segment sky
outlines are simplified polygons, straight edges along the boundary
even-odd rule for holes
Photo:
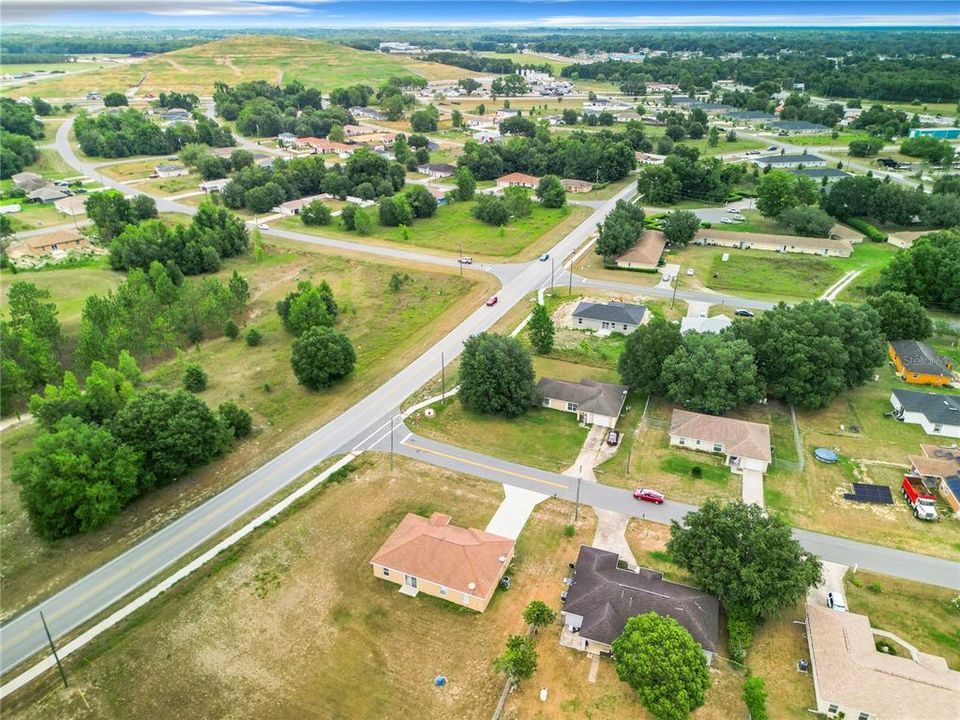
[[[2,23],[57,25],[88,27],[129,26],[214,28],[221,27],[333,27],[411,27],[421,29],[441,27],[574,27],[733,26],[859,27],[870,26],[960,26],[960,4],[955,0],[801,0],[738,0],[631,2],[618,0],[411,0],[207,0],[4,0],[0,8]]]

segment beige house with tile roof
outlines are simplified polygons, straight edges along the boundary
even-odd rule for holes
[[[412,597],[421,592],[438,597],[479,612],[485,610],[514,554],[515,542],[511,539],[476,529],[460,527],[450,524],[451,516],[436,511],[428,518],[409,512],[370,561],[375,577],[399,584],[400,592]]]
[[[772,459],[770,429],[768,425],[729,418],[708,415],[676,409],[672,413],[669,432],[671,445],[706,452],[724,455],[726,463],[733,472],[739,473],[746,470],[766,471]]]

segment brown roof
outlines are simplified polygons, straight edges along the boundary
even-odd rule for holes
[[[859,712],[867,712],[881,718],[923,718],[927,720],[952,720],[960,715],[960,673],[950,670],[943,658],[919,652],[913,654],[906,648],[907,656],[892,656],[876,650],[873,631],[867,616],[846,612],[839,612],[820,605],[807,605],[807,632],[818,704],[834,703]]]
[[[508,558],[514,547],[513,540],[479,530],[463,528],[450,524],[450,516],[435,512],[429,519],[409,512],[369,562],[478,597],[487,597],[499,581],[503,568],[502,558]]]
[[[32,237],[27,240],[27,245],[32,249],[38,251],[45,251],[54,246],[66,246],[78,244],[83,244],[87,242],[87,237],[75,230],[66,229],[54,231],[49,233]]]
[[[675,409],[671,417],[670,434],[703,441],[710,443],[719,442],[723,444],[728,455],[746,457],[770,462],[772,460],[770,430],[769,425],[730,418],[712,416]]]
[[[834,240],[827,238],[818,238],[776,234],[739,232],[712,228],[701,228],[697,231],[697,238],[740,241],[746,244],[781,245],[788,247],[813,248],[817,249],[828,248],[846,251],[852,253],[853,249],[848,239]]]
[[[960,450],[952,448],[926,444],[920,444],[924,455],[910,455],[909,458],[915,471],[924,477],[932,477],[944,479],[960,477]]]
[[[580,189],[584,189],[588,191],[592,189],[593,183],[577,179],[570,179],[566,178],[561,180],[561,183],[565,189],[573,188]]]
[[[539,178],[519,172],[515,172],[497,178],[497,183],[522,183],[534,185],[539,184]]]
[[[663,253],[666,243],[665,235],[661,231],[655,230],[645,230],[635,245],[616,259],[620,261],[646,264],[653,266],[657,265]]]

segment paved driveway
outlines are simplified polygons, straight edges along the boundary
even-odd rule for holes
[[[762,508],[764,507],[763,484],[763,474],[756,470],[748,469],[744,469],[742,473],[742,499],[745,504],[755,504]]]
[[[503,485],[505,497],[498,509],[485,528],[487,532],[516,540],[536,505],[548,497],[547,495],[511,485]]]

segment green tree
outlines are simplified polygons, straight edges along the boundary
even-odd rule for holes
[[[519,416],[535,403],[534,373],[530,355],[524,346],[515,338],[488,333],[480,333],[465,340],[459,371],[460,390],[458,395],[464,407],[474,412],[485,414],[501,414],[511,417]]]
[[[229,428],[232,433],[233,438],[238,440],[248,436],[252,433],[253,426],[251,417],[249,413],[238,406],[231,400],[220,405],[217,410],[217,413],[221,422],[224,426]]]
[[[499,197],[487,194],[482,194],[477,197],[477,201],[471,211],[474,216],[480,221],[493,226],[502,226],[508,223],[510,218],[510,210],[504,199]]]
[[[649,323],[640,326],[627,337],[624,349],[618,361],[618,368],[621,380],[633,390],[646,394],[664,392],[665,386],[662,371],[665,360],[675,352],[682,342],[682,338],[679,326],[656,315]]]
[[[603,223],[598,226],[599,232],[595,245],[595,252],[605,258],[617,257],[633,247],[644,231],[644,225],[645,215],[642,206],[618,200],[614,208],[606,217]]]
[[[530,342],[536,352],[541,355],[546,355],[550,353],[553,348],[555,329],[553,321],[544,305],[538,303],[534,308],[528,325],[529,331]]]
[[[768,720],[769,715],[766,708],[767,692],[762,677],[750,675],[745,681],[743,691],[741,696],[746,706],[750,716],[750,720]]]
[[[529,192],[526,188],[518,187],[508,187],[503,190],[503,200],[511,216],[515,218],[520,218],[529,217],[532,213],[532,203]]]
[[[817,203],[819,198],[819,191],[814,181],[804,176],[797,175],[781,170],[774,170],[761,176],[757,186],[757,198],[756,207],[765,217],[777,217],[790,208],[800,205],[813,205]]]
[[[224,335],[233,341],[239,337],[240,331],[238,326],[236,322],[232,319],[227,321],[224,327]]]
[[[546,175],[540,179],[536,192],[542,206],[546,208],[558,208],[563,207],[566,203],[566,194],[562,183],[558,177],[554,175]]]
[[[291,365],[299,383],[312,390],[321,390],[329,387],[352,372],[357,358],[352,344],[347,336],[328,327],[315,326],[307,329],[295,339],[292,346]]]
[[[779,219],[781,223],[791,228],[797,235],[809,237],[828,237],[835,222],[831,216],[818,207],[806,206],[796,206],[786,210],[781,214]]]
[[[410,208],[413,218],[428,218],[434,216],[438,209],[438,201],[428,189],[422,185],[410,185],[404,191],[404,196]],[[410,223],[404,223],[406,226]]]
[[[523,612],[523,619],[529,625],[537,629],[547,626],[555,622],[557,615],[546,603],[541,600],[532,600],[526,607]]]
[[[680,345],[663,363],[660,382],[665,385],[668,398],[694,411],[718,415],[744,404],[757,402],[763,396],[752,347],[745,340],[729,338],[711,333],[698,333],[692,332],[685,335]]]
[[[191,393],[197,393],[206,389],[208,384],[208,378],[206,373],[200,365],[196,364],[189,364],[185,370],[183,380],[183,387]]]
[[[630,618],[626,623],[623,632],[612,644],[613,663],[619,678],[637,692],[639,699],[657,720],[684,720],[705,702],[705,694],[710,685],[710,678],[703,650],[686,629],[672,618],[649,612]]]
[[[103,96],[103,103],[105,107],[112,107],[127,106],[128,102],[127,98],[122,92],[111,92]]]
[[[118,190],[105,190],[101,192],[89,194],[85,204],[87,216],[94,224],[104,244],[108,244],[113,238],[121,233],[127,225],[136,221],[136,217],[130,203]]]
[[[538,666],[538,655],[533,637],[524,635],[510,635],[503,653],[495,659],[494,664],[496,671],[504,674],[514,683],[532,677]]]
[[[805,550],[793,536],[790,528],[779,517],[767,515],[761,507],[740,502],[722,504],[710,498],[696,511],[686,514],[682,524],[673,520],[667,549],[677,564],[689,572],[694,582],[705,590],[717,596],[728,612],[740,612],[757,620],[764,620],[774,616],[784,607],[791,607],[822,579],[822,568],[819,559]]]
[[[933,327],[932,322],[918,298],[899,291],[886,291],[880,295],[868,298],[867,303],[877,311],[880,317],[880,324],[884,338],[891,341],[907,339],[920,340],[926,339],[932,335]]]
[[[300,217],[303,223],[308,226],[321,226],[330,225],[332,218],[332,212],[328,206],[320,200],[315,200],[302,208],[300,212]]]
[[[911,247],[896,254],[882,271],[876,291],[897,290],[915,296],[927,307],[940,307],[954,313],[960,312],[960,229],[929,233],[918,238]]]
[[[122,350],[119,354],[117,367],[119,371],[130,384],[134,387],[140,384],[142,380],[142,373],[132,355],[126,350]]]
[[[125,404],[111,425],[113,433],[119,441],[143,454],[145,473],[140,484],[143,488],[170,483],[215,457],[223,449],[226,438],[224,429],[207,405],[190,393],[180,389],[172,393],[152,387]]]
[[[372,217],[367,209],[360,207],[354,212],[353,220],[356,231],[361,235],[370,235],[373,231],[374,226]]]
[[[708,135],[708,147],[717,147],[719,143],[720,133],[719,129],[715,126],[711,126]]]
[[[848,147],[850,156],[863,158],[876,156],[883,149],[885,142],[883,138],[875,137],[869,137],[864,139],[854,140],[849,142]]]
[[[15,455],[11,480],[20,487],[21,500],[37,533],[46,539],[55,539],[99,528],[114,518],[138,493],[138,480],[141,470],[141,457],[134,449],[118,442],[107,429],[86,423],[75,417],[64,417],[50,433],[41,432],[31,449]]]
[[[640,170],[637,183],[638,192],[643,198],[645,203],[649,205],[671,205],[679,199],[682,189],[681,181],[670,167],[653,165],[648,165]]]
[[[694,212],[687,210],[679,210],[672,212],[663,219],[662,226],[665,237],[672,246],[682,247],[687,245],[693,240],[700,225],[700,219]]]
[[[245,335],[246,344],[250,347],[254,347],[259,346],[262,342],[262,333],[255,328],[250,328]]]
[[[456,189],[455,194],[456,199],[462,201],[468,201],[473,199],[476,187],[476,181],[472,173],[468,167],[460,167],[457,171],[455,178]]]

